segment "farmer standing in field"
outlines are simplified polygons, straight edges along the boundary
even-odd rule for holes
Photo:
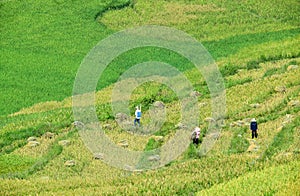
[[[140,106],[136,106],[135,116],[134,123],[135,126],[137,122],[140,127],[140,121],[142,112],[141,114],[141,106],[139,107]]]
[[[200,132],[200,128],[199,127],[195,127],[194,131],[192,133],[191,139],[193,140],[193,144],[199,145],[197,144],[199,144]]]
[[[257,134],[258,127],[257,122],[255,118],[253,118],[250,123],[250,128],[252,132],[252,140],[255,136],[256,139],[258,136],[258,132]]]

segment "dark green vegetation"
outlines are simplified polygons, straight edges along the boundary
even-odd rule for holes
[[[125,195],[144,194],[165,195],[213,194],[235,195],[250,189],[249,194],[258,195],[263,194],[296,195],[300,193],[299,172],[299,116],[300,108],[295,101],[300,100],[300,90],[299,69],[289,70],[290,65],[300,65],[300,53],[299,2],[294,0],[282,1],[263,1],[253,0],[241,3],[240,1],[202,1],[198,0],[184,1],[109,0],[84,2],[80,1],[51,0],[46,2],[29,0],[25,2],[12,0],[0,2],[1,31],[0,60],[0,85],[1,89],[0,102],[0,194],[24,195],[37,194],[70,195],[78,193],[85,195],[100,194],[121,194]],[[77,129],[72,125],[73,119],[70,99],[64,99],[71,96],[74,80],[81,61],[91,48],[101,40],[119,30],[147,24],[164,25],[182,30],[193,36],[205,46],[216,61],[225,81],[227,106],[226,123],[214,148],[205,156],[199,156],[199,148],[191,144],[181,157],[173,161],[163,168],[153,171],[131,172],[113,168],[94,158],[83,143]],[[149,120],[149,109],[156,100],[163,101],[166,106],[168,117],[160,130],[154,133],[155,137],[141,137],[129,134],[118,127],[109,102],[110,91],[104,88],[109,87],[129,68],[139,63],[150,61],[158,61],[170,64],[186,75],[193,85],[201,94],[198,98],[200,111],[199,122],[201,129],[200,142],[206,138],[209,124],[204,118],[211,116],[210,105],[210,93],[205,81],[188,60],[174,52],[154,47],[145,47],[126,52],[112,61],[99,80],[96,110],[99,120],[110,139],[116,143],[122,140],[128,140],[128,149],[150,151],[162,146],[178,129],[177,125],[180,121],[180,106],[177,95],[168,87],[155,82],[144,83],[133,91],[129,104],[130,111],[133,116],[135,106],[141,104],[143,108],[142,124],[147,124]],[[247,123],[251,117],[257,118],[259,125],[259,138],[253,142],[250,138],[250,131]],[[32,136],[38,137],[39,147],[29,147],[27,139]],[[66,160],[75,160],[76,165],[72,167],[63,166]],[[43,139],[46,132],[53,132],[56,136],[51,139]],[[71,140],[70,146],[62,146],[58,142],[65,139]],[[64,101],[51,103],[47,102],[31,108],[27,108],[34,104],[53,100]],[[26,109],[15,115],[9,115],[25,107]],[[257,182],[261,183],[258,189],[251,189]],[[279,86],[286,88],[281,92],[275,89]],[[247,150],[254,144],[255,151]],[[258,107],[250,106],[257,103]],[[240,125],[233,124],[242,121]]]
[[[1,97],[0,98],[0,115],[13,113],[24,107],[28,107],[38,102],[53,100],[61,100],[72,95],[73,84],[77,70],[83,58],[94,45],[113,32],[95,21],[95,16],[108,10],[128,3],[130,1],[109,1],[111,0],[85,2],[83,7],[82,1],[47,1],[47,2],[31,0],[32,1],[2,1],[0,4],[1,29],[0,76]]]

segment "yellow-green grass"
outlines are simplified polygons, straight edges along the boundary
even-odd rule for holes
[[[236,35],[241,35],[246,34],[249,32],[257,32],[276,31],[289,28],[296,24],[296,22],[292,20],[300,17],[296,15],[297,8],[293,7],[298,3],[295,1],[290,1],[289,3],[285,3],[285,6],[275,5],[270,1],[260,2],[245,2],[241,5],[236,2],[228,1],[215,1],[211,2],[195,1],[189,1],[189,3],[182,1],[153,1],[137,0],[133,7],[128,7],[121,10],[106,12],[103,17],[99,19],[102,22],[112,28],[118,30],[126,28],[149,24],[152,24],[174,26],[183,30],[186,30],[202,40],[217,40]],[[284,17],[281,20],[277,19],[279,9]],[[252,25],[256,27],[255,29],[248,28]],[[255,14],[255,12],[260,12],[259,14]],[[290,13],[290,15],[286,15],[286,13]]]
[[[284,4],[285,7],[280,6],[282,2],[277,4],[271,1],[257,2],[243,2],[243,5],[233,1],[211,1],[206,2],[200,1],[189,1],[189,3],[181,1],[156,1],[136,0],[133,7],[127,7],[121,10],[115,10],[106,13],[98,20],[113,29],[118,30],[136,27],[142,25],[163,25],[177,28],[188,33],[203,43],[214,58],[223,62],[245,63],[247,61],[260,58],[262,56],[269,57],[281,55],[288,56],[299,55],[299,31],[297,23],[294,19],[299,18],[296,7],[298,3],[294,0]],[[278,18],[279,9],[283,18]],[[262,4],[263,8],[256,6]]]
[[[298,146],[296,138],[290,147],[271,158],[271,162],[260,162],[259,158],[272,142],[275,135],[281,130],[279,128],[290,108],[286,103],[282,105],[282,101],[289,97],[299,99],[298,81],[299,69],[264,78],[263,75],[269,66],[279,67],[289,62],[285,60],[271,63],[261,64],[262,68],[252,71],[253,81],[227,89],[227,112],[234,114],[242,111],[240,116],[228,115],[227,126],[222,129],[221,136],[212,150],[207,156],[196,160],[183,156],[166,167],[158,170],[133,173],[113,168],[100,161],[93,158],[93,154],[87,150],[77,133],[67,138],[72,142],[70,146],[64,147],[61,153],[50,160],[41,170],[37,170],[33,174],[25,176],[24,180],[10,179],[2,179],[1,190],[3,194],[33,194],[37,193],[44,194],[103,194],[107,193],[114,194],[167,194],[187,194],[206,189],[218,187],[221,183],[225,183],[229,180],[235,181],[241,179],[248,180],[244,175],[250,175],[250,184],[253,170],[264,171],[272,168],[283,167],[279,171],[284,171],[285,166],[280,164],[289,163],[299,158],[296,152]],[[260,147],[257,152],[236,154],[228,154],[233,134],[233,129],[244,129],[246,125],[240,128],[231,128],[228,123],[248,117],[258,116],[259,121],[267,111],[272,111],[275,117],[268,119],[259,124],[259,137],[256,141]],[[36,126],[45,120],[51,123],[57,122],[61,119],[65,119],[71,124],[69,109],[58,109],[52,110],[48,107],[48,103],[23,110],[24,114],[16,114],[10,118],[26,115],[37,114],[37,119],[23,126],[21,121],[8,124],[0,132],[11,132],[20,128]],[[277,84],[281,85],[280,81],[284,81],[287,85],[287,92],[282,94],[273,92],[259,100],[262,107],[248,110],[250,106],[240,107],[238,105],[253,103],[240,99],[235,99],[237,93],[247,93],[246,88],[254,88],[259,91],[272,91]],[[139,150],[143,149],[148,138],[144,136],[131,135],[120,130],[115,122],[108,120],[100,123],[109,123],[114,129],[110,131],[106,130],[107,135],[116,143],[120,140],[127,139],[131,150]],[[47,146],[54,141],[44,140],[40,137],[41,145],[34,149],[30,149],[26,146],[16,149],[11,155],[30,158],[39,158],[39,155],[47,154]],[[209,99],[199,97],[200,114],[199,119],[203,128],[209,124],[202,120],[210,115],[210,106]],[[174,123],[178,118],[176,113],[180,108],[180,104],[175,101],[166,104],[169,115],[167,121]],[[97,93],[98,103],[107,102],[112,88],[108,88]],[[294,188],[297,182],[289,181],[283,185],[281,190],[275,189],[275,192],[286,192],[290,188]],[[242,71],[237,75],[227,76],[235,80],[241,77],[249,77],[248,72]],[[76,167],[64,167],[64,162],[71,159],[76,161]],[[67,126],[56,133],[62,135],[71,129]],[[134,94],[132,99],[137,99],[144,94]],[[62,103],[68,106],[71,100],[67,99]],[[250,139],[250,131],[242,137]],[[279,104],[279,111],[273,111]],[[276,184],[277,176],[273,176]],[[204,101],[207,105],[201,106]],[[145,119],[148,115],[145,110]],[[300,113],[291,113],[296,116]],[[252,100],[254,96],[246,99]],[[170,136],[165,136],[166,141]],[[298,131],[293,134],[297,136]],[[275,186],[271,183],[270,187]],[[286,155],[283,153],[291,153]]]
[[[198,192],[197,195],[298,195],[300,192],[299,183],[300,185],[300,177],[299,170],[300,164],[299,160],[294,160],[289,163],[274,167],[274,166],[268,168],[260,171],[254,171],[232,180],[228,182],[222,183],[212,187],[212,188]]]
[[[299,68],[291,71],[284,70],[274,75],[263,76],[271,69],[284,67],[290,63],[299,64],[299,58],[292,58],[299,50],[299,35],[294,19],[298,17],[295,13],[296,6],[294,1],[283,7],[274,7],[271,1],[259,2],[264,8],[258,11],[250,1],[238,7],[237,2],[216,1],[206,4],[195,1],[188,3],[181,1],[135,1],[132,6],[119,11],[108,11],[100,21],[114,29],[121,29],[132,25],[157,23],[177,27],[191,34],[211,47],[221,46],[238,41],[235,46],[222,53],[224,47],[214,51],[218,58],[217,62],[225,78],[227,107],[226,126],[222,128],[220,137],[213,148],[207,155],[201,158],[188,154],[191,148],[176,160],[164,167],[157,170],[138,172],[130,172],[114,168],[94,158],[92,153],[87,149],[73,125],[71,97],[66,98],[62,101],[51,101],[37,104],[6,117],[0,123],[0,141],[6,144],[1,150],[1,160],[7,161],[0,163],[6,170],[0,184],[0,195],[78,195],[135,195],[139,194],[158,195],[186,195],[195,193],[204,194],[228,195],[244,193],[290,195],[299,195],[299,157],[299,128],[298,121],[290,121],[285,127],[293,127],[293,133],[286,146],[276,142],[276,136],[286,136],[280,127],[287,114],[299,117],[299,107],[288,106],[289,100],[300,100],[299,87]],[[156,134],[164,135],[164,143],[176,132],[175,125],[180,122],[180,103],[172,97],[172,92],[156,83],[142,85],[135,90],[129,102],[133,121],[134,105],[140,101],[148,101],[146,96],[160,99],[164,97],[168,116],[162,131]],[[142,150],[149,147],[150,136],[132,135],[120,129],[112,117],[109,107],[113,85],[96,92],[97,112],[102,125],[109,124],[110,128],[104,131],[114,143],[126,139],[129,145],[127,150]],[[248,152],[244,149],[237,153],[228,153],[233,147],[232,142],[238,138],[237,133],[241,133],[241,139],[251,142],[247,123],[239,127],[231,127],[230,123],[253,117],[257,118],[259,123],[259,138],[254,140],[259,147],[257,151]],[[211,116],[211,105],[208,92],[198,98],[200,111],[199,123],[203,131],[209,126],[203,119]],[[206,87],[203,78],[193,69],[184,71],[197,90]],[[30,135],[14,135],[22,132],[35,135],[41,144],[34,148],[28,148],[26,140]],[[202,31],[198,31],[206,16],[215,19],[215,25],[207,24]],[[57,141],[67,139],[71,141],[70,146],[60,146],[57,152]],[[46,141],[41,134],[50,131],[56,134],[54,138]],[[149,123],[149,110],[144,109],[142,123]],[[254,61],[260,68],[247,70],[248,61]],[[285,85],[287,88],[285,93],[275,92],[275,87]],[[72,167],[63,166],[66,160],[75,160],[76,165]],[[139,11],[140,17],[133,21],[127,21],[132,17],[137,17],[135,11]],[[268,159],[261,159],[271,145]],[[260,108],[251,108],[251,103],[260,103]],[[244,19],[235,16],[239,13],[250,18]],[[251,44],[240,44],[248,39],[252,39]],[[262,185],[257,189],[251,189],[251,185]],[[175,23],[176,17],[180,17],[179,23]],[[157,96],[157,93],[163,93],[165,97]],[[9,161],[16,162],[8,167]],[[282,18],[277,15],[279,8]],[[15,138],[19,140],[5,143]],[[265,36],[270,37],[259,42]],[[120,15],[127,13],[127,18]],[[160,15],[160,19],[152,17]],[[226,66],[233,70],[225,70]],[[235,18],[230,24],[230,18]],[[165,90],[158,91],[159,87]],[[280,176],[284,176],[282,182]]]

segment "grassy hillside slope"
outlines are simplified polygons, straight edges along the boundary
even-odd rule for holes
[[[300,182],[299,174],[300,154],[300,107],[299,2],[291,0],[283,2],[266,1],[262,2],[254,0],[241,3],[236,1],[112,1],[91,1],[87,3],[60,0],[47,2],[31,1],[6,1],[0,3],[1,19],[1,89],[0,138],[0,195],[143,195],[234,195],[256,194],[261,195],[298,195]],[[145,24],[158,24],[178,28],[192,35],[202,42],[216,60],[225,81],[227,106],[226,122],[214,147],[206,156],[199,156],[198,151],[201,147],[190,145],[184,153],[165,167],[156,170],[131,172],[112,167],[95,158],[86,147],[73,123],[71,92],[74,78],[83,56],[101,39],[118,30]],[[201,141],[205,138],[208,125],[206,118],[211,116],[211,106],[209,92],[205,81],[188,61],[177,54],[161,49],[149,47],[127,52],[114,60],[109,66],[99,83],[96,99],[98,118],[107,136],[115,143],[125,140],[128,144],[127,150],[146,151],[162,146],[174,135],[180,122],[180,104],[170,89],[163,85],[153,82],[146,83],[133,90],[129,106],[133,114],[135,104],[140,103],[144,106],[142,124],[149,124],[150,114],[148,109],[156,101],[164,101],[168,115],[165,124],[154,134],[161,137],[134,135],[121,129],[116,122],[110,106],[113,84],[121,73],[137,63],[152,60],[167,62],[173,65],[186,75],[193,85],[202,95],[198,97],[199,120],[202,130]],[[252,140],[249,129],[249,120],[255,116],[259,124],[259,138]],[[35,146],[27,140],[34,135],[39,144]],[[64,165],[69,160],[75,161],[73,166]]]
[[[192,1],[188,3],[180,1],[108,1],[91,1],[83,3],[79,1],[51,1],[47,2],[33,1],[20,2],[16,1],[1,1],[1,52],[0,56],[1,72],[1,81],[0,85],[2,90],[0,110],[0,115],[6,115],[39,102],[55,100],[59,101],[71,95],[74,79],[78,68],[83,58],[95,44],[116,30],[148,24],[164,25],[177,28],[186,32],[202,42],[216,60],[222,60],[237,63],[244,63],[252,59],[291,57],[299,55],[299,8],[297,1],[287,1],[275,4],[270,1],[262,3],[254,1],[245,2],[241,5],[236,2],[228,1],[216,1],[212,2]],[[157,49],[146,52],[137,50],[124,56],[111,65],[111,69],[99,85],[98,90],[116,81],[118,76],[124,69],[116,69],[112,67],[123,65],[126,69],[136,63],[143,62],[148,59],[156,59],[174,64],[179,63],[184,67],[187,62],[181,62],[180,58],[175,56],[170,57],[168,52],[157,56],[161,51]]]
[[[261,68],[250,71],[253,79],[241,84],[233,85],[227,89],[228,109],[228,115],[225,126],[222,130],[221,136],[211,152],[205,157],[199,158],[196,153],[197,149],[192,146],[177,160],[166,167],[157,170],[141,172],[129,172],[110,167],[98,160],[93,159],[93,155],[85,147],[72,123],[70,99],[66,99],[63,103],[52,104],[54,107],[49,108],[47,103],[34,106],[10,117],[11,122],[1,128],[1,169],[2,178],[1,189],[2,194],[28,194],[32,193],[49,194],[148,194],[187,194],[208,189],[208,193],[217,192],[222,188],[231,194],[230,187],[238,186],[235,193],[244,193],[244,186],[250,186],[256,178],[261,179],[260,188],[255,189],[254,193],[298,193],[296,186],[299,182],[299,177],[296,169],[299,164],[299,106],[291,106],[291,101],[300,99],[300,81],[298,77],[300,69],[290,70],[285,69],[282,73],[266,76],[270,69],[285,67],[292,60],[285,60],[260,64]],[[101,123],[111,125],[104,129],[108,136],[116,143],[124,139],[128,141],[128,149],[135,150],[145,149],[151,140],[150,136],[148,137],[132,135],[120,130],[115,121],[109,118],[105,120],[103,116]],[[157,132],[164,137],[163,144],[168,139],[168,135],[176,131],[174,127],[178,121],[176,114],[179,105],[173,101],[167,104],[167,109],[170,114],[167,122],[162,129],[168,132]],[[248,129],[247,118],[257,116],[260,128],[258,140],[252,141]],[[98,93],[99,108],[98,112],[99,118],[103,112],[111,112],[102,108],[100,104],[106,102],[104,97],[110,95],[111,87]],[[209,116],[211,106],[199,104],[201,111],[200,121],[203,129],[209,124],[202,119]],[[249,71],[241,70],[236,74],[226,77],[226,81],[240,81],[249,76]],[[34,135],[41,144],[36,147],[28,146],[27,138]],[[258,96],[248,96],[249,89],[255,89],[262,93]],[[48,131],[55,133],[54,139],[46,139],[43,134]],[[68,160],[76,160],[76,165],[72,167],[67,167],[63,164]],[[276,92],[275,87],[286,85],[286,93]],[[62,146],[57,143],[63,139],[68,139],[71,143],[67,146]],[[281,180],[275,171],[284,172],[286,180]],[[259,100],[260,107],[255,108],[249,106]],[[209,102],[209,99],[201,99],[201,103]],[[135,99],[146,96],[140,93]],[[299,58],[292,61],[299,64]],[[243,120],[242,125],[234,124]],[[198,192],[201,196],[207,192]],[[284,188],[273,188],[277,185]],[[145,112],[145,120],[149,114]],[[262,183],[265,179],[270,183]],[[248,151],[254,145],[253,149]]]

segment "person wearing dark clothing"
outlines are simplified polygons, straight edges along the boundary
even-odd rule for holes
[[[250,123],[250,128],[252,132],[252,140],[255,136],[256,139],[258,137],[258,133],[257,132],[258,128],[257,121],[256,122],[255,118],[253,118]]]

